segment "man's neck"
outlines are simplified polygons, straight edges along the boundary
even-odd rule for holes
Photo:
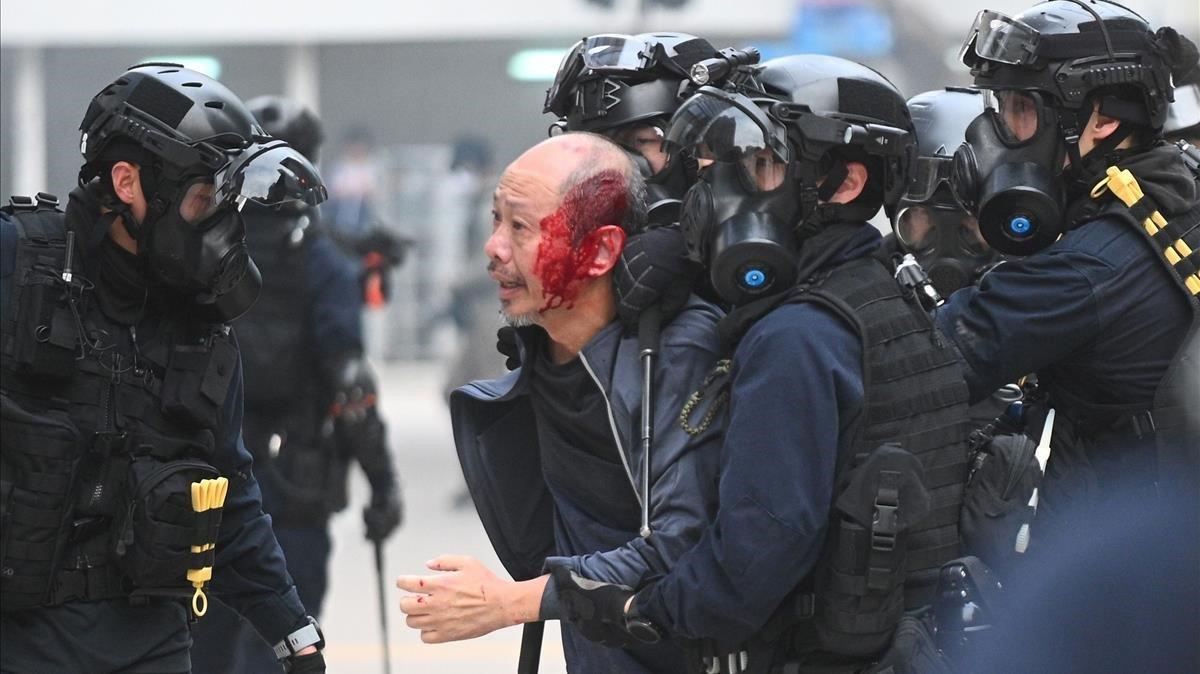
[[[129,233],[123,222],[123,218],[119,216],[112,220],[108,228],[108,235],[116,244],[130,253],[137,254],[138,250],[138,246],[136,241]],[[101,209],[102,214],[110,213],[109,209]]]
[[[591,284],[582,292],[570,309],[553,309],[549,316],[544,316],[540,324],[549,336],[549,354],[554,364],[563,364],[575,358],[586,344],[616,317],[616,306],[610,278],[606,277]]]

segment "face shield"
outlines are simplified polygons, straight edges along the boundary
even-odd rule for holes
[[[294,201],[315,207],[327,198],[326,189],[316,168],[302,155],[282,141],[271,139],[265,142],[252,144],[237,155],[214,176],[215,189],[212,196],[219,207],[232,205],[239,209],[248,200],[264,206],[275,206]]]
[[[749,194],[775,191],[784,184],[789,157],[785,128],[771,120],[761,108],[745,96],[729,93],[719,89],[704,87],[675,112],[665,143],[669,155],[690,150],[703,171],[717,163],[733,167],[742,189]]]
[[[984,10],[979,12],[960,49],[959,57],[961,62],[971,68],[981,61],[988,61],[1010,65],[1028,65],[1035,62],[1040,33],[1022,21],[991,10]]]
[[[941,186],[950,184],[952,169],[952,157],[918,156],[914,162],[912,168],[913,173],[905,193],[900,201],[913,203],[929,201]]]
[[[580,77],[586,71],[596,74],[633,74],[649,65],[651,51],[646,42],[633,36],[616,34],[601,34],[588,37],[575,43],[566,53],[560,63],[546,97],[543,112],[552,112],[563,117],[571,106],[571,98]]]

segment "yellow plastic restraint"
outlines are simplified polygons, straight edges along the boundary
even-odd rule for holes
[[[228,489],[228,481],[224,476],[214,479],[206,479],[191,484],[191,495],[193,510],[198,513],[223,507]],[[204,583],[212,579],[212,566],[196,569],[188,569],[187,578],[193,585],[195,590],[192,600],[192,608],[196,618],[205,615],[208,607],[208,601],[203,589]],[[200,546],[195,545],[191,546],[191,552],[198,553],[210,550],[215,547],[215,542],[210,542]]]
[[[1144,197],[1143,191],[1130,171],[1113,166],[1106,169],[1106,177],[1096,184],[1091,193],[1092,198],[1096,199],[1103,195],[1106,190],[1110,191],[1128,207],[1132,207]],[[1192,253],[1192,250],[1184,240],[1180,239],[1163,249],[1163,255],[1171,265],[1175,265]],[[1168,224],[1159,211],[1155,210],[1141,224],[1152,237]],[[1191,273],[1184,281],[1189,291],[1194,295],[1200,295],[1200,277]]]

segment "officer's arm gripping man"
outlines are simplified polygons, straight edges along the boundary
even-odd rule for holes
[[[667,572],[694,543],[712,517],[723,423],[720,415],[707,429],[695,436],[685,433],[679,422],[680,412],[691,393],[699,389],[716,358],[715,345],[700,345],[677,333],[664,336],[655,370],[654,433],[650,457],[650,537],[635,536],[618,548],[570,557],[550,557],[545,562],[546,571],[563,565],[582,577],[636,588]],[[631,456],[630,467],[635,483],[641,484],[641,447],[635,435],[634,446],[624,448]],[[698,426],[712,402],[708,400],[699,405],[689,421]],[[634,418],[640,418],[640,409],[634,408]],[[547,591],[555,592],[552,579]]]
[[[813,568],[822,544],[829,512],[839,438],[859,413],[863,397],[860,342],[850,328],[824,310],[808,304],[792,304],[774,310],[750,329],[733,356],[729,418],[721,455],[718,514],[695,547],[684,555],[667,576],[643,589],[636,597],[638,611],[667,631],[690,638],[714,638],[723,643],[740,643],[760,629],[785,597]]]

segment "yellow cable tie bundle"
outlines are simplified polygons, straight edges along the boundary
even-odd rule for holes
[[[214,479],[206,479],[191,484],[191,494],[193,510],[199,513],[214,509],[222,508],[228,491],[228,481],[224,476]],[[203,589],[204,583],[212,579],[212,566],[207,566],[202,568],[188,570],[187,579],[193,584],[195,591],[192,600],[193,613],[198,617],[205,615],[209,603]],[[215,541],[191,546],[191,553],[200,553],[212,550],[215,546]]]

